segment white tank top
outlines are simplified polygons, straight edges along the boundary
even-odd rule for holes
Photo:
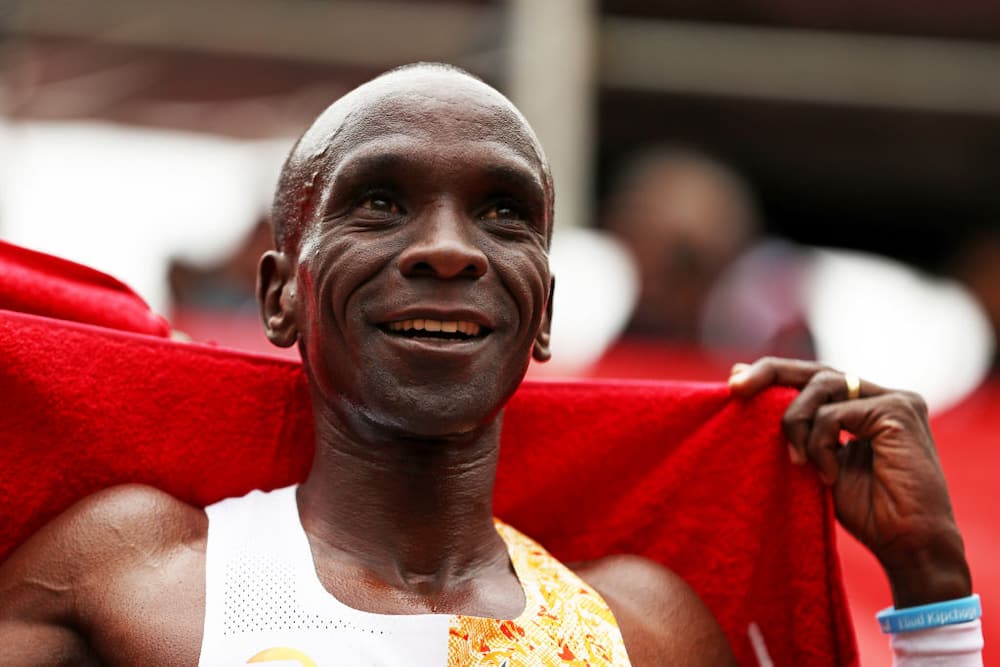
[[[528,603],[520,617],[508,621],[436,614],[386,615],[360,611],[341,603],[325,589],[317,576],[308,540],[299,520],[294,485],[267,493],[255,491],[243,497],[227,499],[206,508],[209,521],[206,557],[206,602],[204,631],[199,663],[200,667],[225,667],[261,663],[274,667],[334,667],[338,666],[449,667],[456,665],[490,665],[496,667],[560,664],[571,654],[586,653],[591,665],[629,665],[618,629],[607,606],[592,589],[538,546],[509,527],[498,523],[498,531],[506,542]],[[551,606],[553,596],[569,597],[557,619]]]

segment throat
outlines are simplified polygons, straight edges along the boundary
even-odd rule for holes
[[[438,605],[437,597],[476,589],[475,581],[515,581],[507,547],[494,525],[492,501],[499,447],[501,417],[494,418],[484,429],[458,441],[406,439],[376,432],[361,438],[356,428],[347,429],[335,412],[318,408],[316,451],[309,477],[297,488],[297,504],[300,521],[310,542],[318,572],[323,573],[326,563],[347,574],[346,585],[363,577],[370,594],[390,598],[394,596],[419,604]],[[332,575],[328,588],[335,588],[337,577]]]
[[[462,576],[440,573],[422,575],[411,572],[392,573],[357,562],[322,557],[322,545],[312,544],[317,576],[325,591],[342,603],[357,610],[373,613],[397,615],[430,614],[443,614],[505,619],[514,619],[524,612],[527,595],[506,554],[491,566],[465,572]]]
[[[327,592],[343,604],[361,611],[392,615],[445,614],[504,619],[516,619],[524,610],[527,597],[513,565],[507,544],[497,531],[491,519],[486,527],[443,521],[430,526],[422,522],[388,533],[357,522],[352,531],[330,536],[328,526],[310,527],[312,523],[300,508],[300,516],[319,582]]]
[[[492,514],[492,495],[496,455],[473,457],[471,461],[444,462],[409,452],[408,460],[387,462],[371,456],[347,456],[345,452],[318,449],[310,476],[298,489],[298,507],[302,525],[311,540],[326,546],[328,555],[355,562],[391,587],[416,593],[427,592],[485,569],[495,569],[499,561],[505,569],[508,559],[506,545],[497,533]]]

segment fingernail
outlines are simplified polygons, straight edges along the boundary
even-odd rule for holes
[[[798,465],[802,465],[804,461],[801,455],[797,449],[793,445],[789,444],[788,449],[789,457],[792,464]]]
[[[750,365],[745,363],[735,363],[731,368],[730,375],[731,377],[738,374],[742,374],[750,368]]]

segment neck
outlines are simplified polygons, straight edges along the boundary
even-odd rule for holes
[[[372,437],[360,438],[332,416],[317,420],[317,444],[312,470],[297,494],[304,529],[322,545],[364,567],[388,585],[398,587],[443,588],[452,582],[471,578],[490,568],[507,566],[507,552],[493,525],[492,496],[499,450],[500,415],[480,432],[465,437],[434,440],[399,437]]]

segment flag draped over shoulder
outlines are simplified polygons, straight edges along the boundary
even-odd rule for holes
[[[569,562],[618,553],[642,554],[670,567],[690,583],[719,620],[742,665],[762,664],[765,653],[775,665],[855,665],[857,658],[837,560],[831,501],[810,469],[790,466],[778,421],[793,392],[774,388],[750,401],[733,399],[723,384],[590,382],[525,382],[506,409],[495,505],[496,515],[542,543],[559,558]],[[138,298],[113,303],[120,312],[111,319],[90,301],[75,313],[73,291],[93,297],[93,271],[68,278],[61,272],[55,297],[42,286],[34,293],[59,302],[27,308],[10,302],[0,287],[0,306],[29,312],[0,311],[0,559],[58,512],[94,490],[125,482],[152,484],[188,502],[203,505],[256,488],[271,489],[303,479],[314,448],[311,413],[302,367],[295,362],[158,337],[164,331]],[[47,264],[31,280],[61,271]],[[0,246],[0,276],[11,256]]]

